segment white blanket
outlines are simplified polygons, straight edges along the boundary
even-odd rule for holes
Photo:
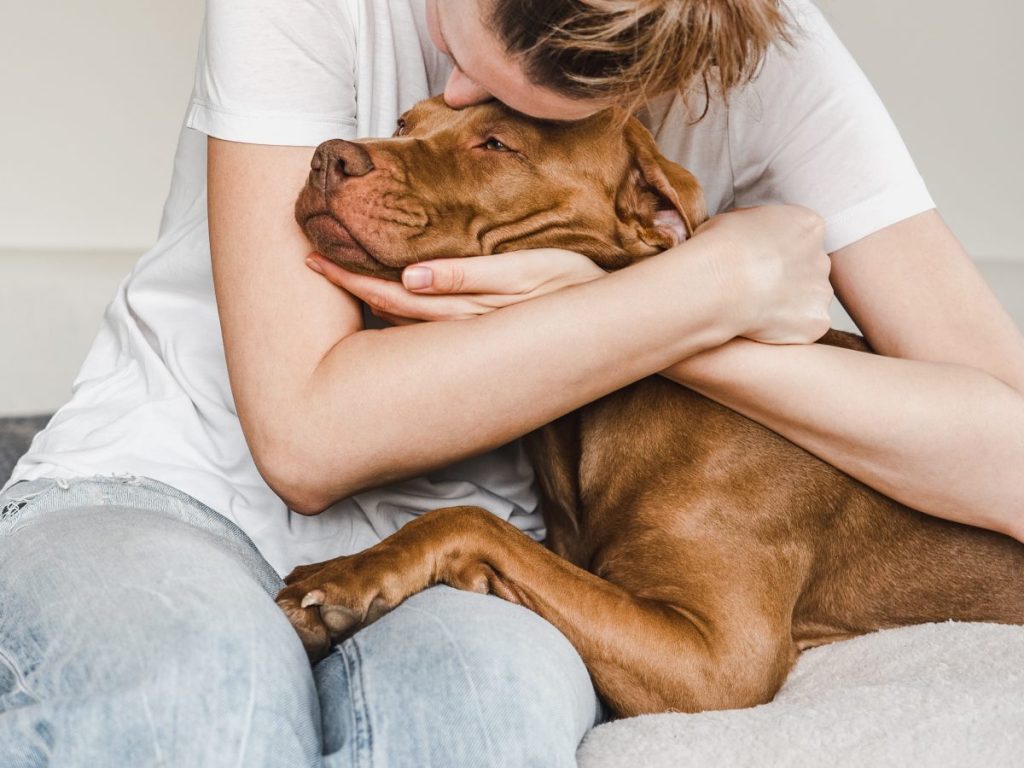
[[[946,622],[885,631],[811,650],[802,655],[782,690],[771,703],[750,709],[695,714],[660,714],[616,721],[594,728],[578,750],[580,768],[639,768],[819,766],[985,766],[1024,766],[1024,627]]]

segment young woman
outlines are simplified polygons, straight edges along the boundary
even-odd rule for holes
[[[618,387],[659,372],[747,414],[878,489],[924,512],[1024,537],[1024,486],[1011,480],[1024,462],[1024,343],[941,220],[890,119],[865,79],[809,0],[468,0],[348,1],[209,0],[193,95],[158,242],[122,285],[75,386],[74,396],[33,444],[0,500],[0,763],[22,765],[214,765],[569,766],[581,736],[605,715],[582,662],[562,635],[531,612],[497,599],[435,586],[342,644],[311,672],[298,640],[272,600],[291,567],[363,549],[425,510],[457,504],[480,504],[540,538],[543,528],[519,436]],[[403,285],[343,273],[313,256],[291,213],[314,146],[327,138],[391,134],[398,114],[417,100],[440,91],[454,108],[495,97],[535,117],[576,120],[614,103],[641,104],[664,153],[697,173],[715,216],[691,241],[607,276],[578,254],[554,250],[431,263],[406,270]],[[810,345],[826,327],[831,284],[880,356]]]

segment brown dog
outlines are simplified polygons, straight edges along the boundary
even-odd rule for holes
[[[801,650],[882,628],[947,619],[1024,623],[1024,546],[1002,535],[925,516],[880,495],[753,421],[657,375],[582,407],[525,437],[542,493],[548,549],[481,508],[459,507],[433,510],[361,554],[295,569],[278,598],[313,659],[416,592],[436,583],[495,595],[530,608],[560,629],[580,652],[601,695],[619,715],[744,707],[771,700]],[[454,112],[436,98],[410,110],[393,140],[325,143],[318,150],[295,212],[317,250],[350,270],[397,279],[403,266],[423,259],[558,246],[584,253],[605,269],[617,269],[673,245],[707,217],[699,188],[691,174],[661,156],[650,134],[637,121],[609,111],[577,124],[555,125],[528,120],[494,103]],[[866,350],[859,338],[831,331],[824,342]]]

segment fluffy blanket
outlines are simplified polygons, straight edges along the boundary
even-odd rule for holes
[[[580,768],[683,768],[687,766],[765,767],[772,766],[986,766],[1024,766],[1024,627],[949,622],[884,631],[808,651],[802,655],[782,690],[771,703],[750,709],[696,714],[651,715],[611,722],[592,730],[577,752]]]

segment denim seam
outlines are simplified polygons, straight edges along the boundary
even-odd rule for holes
[[[249,658],[249,693],[245,723],[245,729],[241,739],[236,766],[240,768],[244,765],[244,760],[249,744],[255,708],[255,693],[256,689],[255,678],[255,654],[250,647]],[[255,636],[252,634],[255,630],[251,624],[251,615],[250,618],[250,637]]]
[[[2,647],[0,650],[0,662],[10,670],[14,676],[17,689],[25,693],[38,703],[40,698],[29,686],[20,668]]]
[[[497,754],[490,732],[486,725],[486,721],[477,688],[465,659],[462,654],[456,638],[441,619],[433,613],[411,605],[405,605],[408,611],[416,612],[428,617],[437,624],[437,625],[451,642],[459,663],[462,668],[471,690],[473,698],[473,702],[478,715],[480,725],[486,741],[489,753],[492,756]],[[493,759],[488,759],[488,765],[492,768],[494,767]]]
[[[352,694],[352,707],[355,729],[354,750],[354,765],[372,768],[373,738],[369,707],[365,696],[366,685],[362,675],[363,665],[361,653],[356,641],[338,646],[346,663],[350,690]]]
[[[145,690],[140,691],[142,706],[145,713],[155,754],[156,766],[164,766],[163,752],[159,743],[156,726],[150,705],[149,698]]]

